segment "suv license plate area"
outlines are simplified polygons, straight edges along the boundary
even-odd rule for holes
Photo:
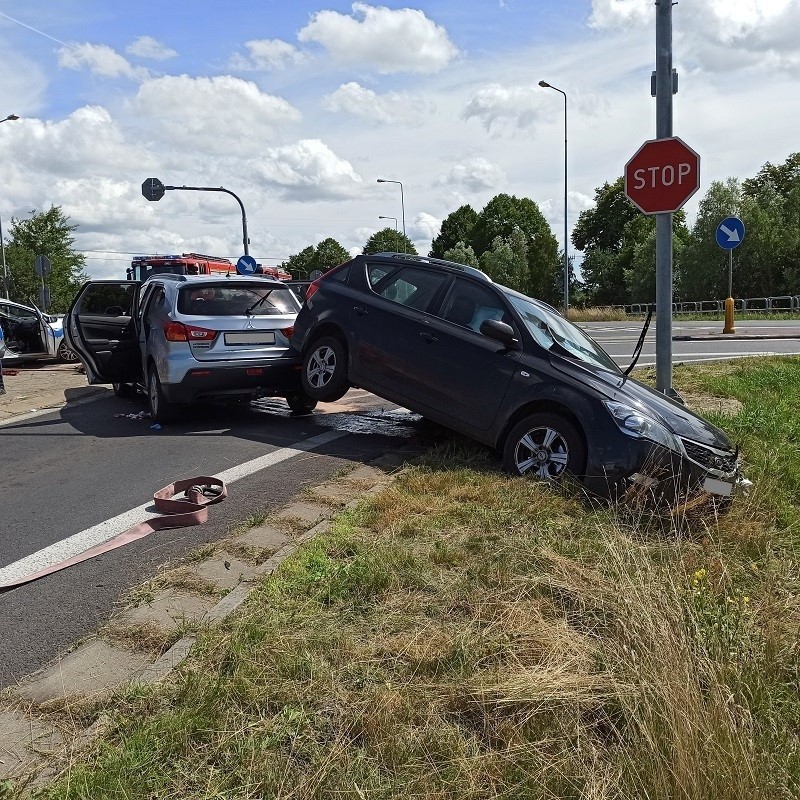
[[[225,344],[234,346],[249,345],[263,345],[275,343],[275,336],[274,332],[268,331],[248,331],[246,332],[234,332],[225,334]]]
[[[729,482],[716,479],[707,476],[704,481],[703,487],[706,492],[717,495],[728,496],[732,493],[733,484]]]

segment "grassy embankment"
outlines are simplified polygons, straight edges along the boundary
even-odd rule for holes
[[[91,713],[110,713],[111,725],[101,741],[40,797],[49,798],[559,798],[768,799],[800,797],[800,677],[798,665],[800,618],[800,359],[763,359],[675,370],[675,385],[683,390],[739,399],[743,406],[733,415],[708,414],[740,443],[755,489],[720,520],[655,519],[642,510],[588,506],[579,495],[552,491],[540,483],[503,477],[485,451],[461,442],[444,445],[425,462],[405,471],[390,488],[337,519],[332,531],[293,556],[221,630],[206,632],[186,663],[163,686],[131,689]]]

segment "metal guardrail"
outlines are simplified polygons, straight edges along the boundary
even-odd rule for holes
[[[740,298],[734,300],[735,310],[744,312],[753,311],[758,311],[766,313],[800,313],[800,295],[772,297]],[[702,301],[684,301],[671,304],[674,314],[686,313],[699,314],[724,314],[725,300],[706,300]],[[647,314],[651,304],[644,303],[625,305],[612,305],[611,308],[624,310],[628,314]]]

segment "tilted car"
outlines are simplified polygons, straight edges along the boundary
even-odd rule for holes
[[[271,396],[285,397],[294,412],[310,412],[317,404],[301,390],[301,358],[288,347],[300,304],[294,292],[280,281],[264,278],[196,276],[160,274],[143,281],[90,281],[81,288],[65,318],[66,341],[85,363],[89,384],[110,383],[118,395],[131,395],[138,384],[146,391],[151,415],[156,422],[170,421],[177,415],[180,405],[213,399],[243,399]]]
[[[3,358],[7,366],[33,360],[56,359],[66,362],[77,362],[77,357],[64,341],[63,320],[61,316],[45,314],[34,307],[30,307],[5,299],[0,299],[0,325],[3,331],[6,348]]]
[[[312,282],[295,325],[292,347],[303,360],[303,387],[309,396],[322,402],[339,399],[350,386],[361,387],[500,451],[506,468],[513,473],[556,480],[568,474],[581,480],[590,491],[616,498],[640,488],[678,498],[700,488],[713,495],[728,496],[742,481],[737,450],[720,430],[679,403],[624,374],[600,346],[550,306],[498,284],[477,269],[429,258],[387,253],[358,256]]]

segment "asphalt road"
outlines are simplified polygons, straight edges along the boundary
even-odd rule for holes
[[[416,418],[362,392],[356,394],[360,412],[319,413],[309,417],[291,417],[282,401],[265,402],[256,407],[199,407],[189,411],[186,420],[155,432],[149,420],[133,420],[115,415],[139,411],[143,407],[107,394],[84,404],[66,406],[59,411],[2,428],[3,492],[0,496],[0,568],[147,502],[154,491],[181,477],[217,474],[241,464],[333,431],[341,436],[307,453],[297,454],[234,483],[225,502],[210,508],[210,521],[202,526],[161,532],[16,589],[0,593],[0,688],[46,664],[78,639],[95,631],[108,617],[116,601],[125,591],[152,576],[161,564],[177,560],[200,545],[217,540],[248,517],[282,507],[305,486],[322,482],[348,466],[365,463],[410,441],[417,431]]]
[[[765,355],[800,355],[800,325],[795,321],[757,321],[735,322],[735,334],[723,339],[723,322],[690,321],[673,323],[672,360],[674,364],[721,360],[732,358]],[[629,322],[581,323],[580,327],[593,338],[623,367],[629,364],[644,323]],[[656,342],[655,319],[649,329],[642,352],[636,367],[655,366]]]

